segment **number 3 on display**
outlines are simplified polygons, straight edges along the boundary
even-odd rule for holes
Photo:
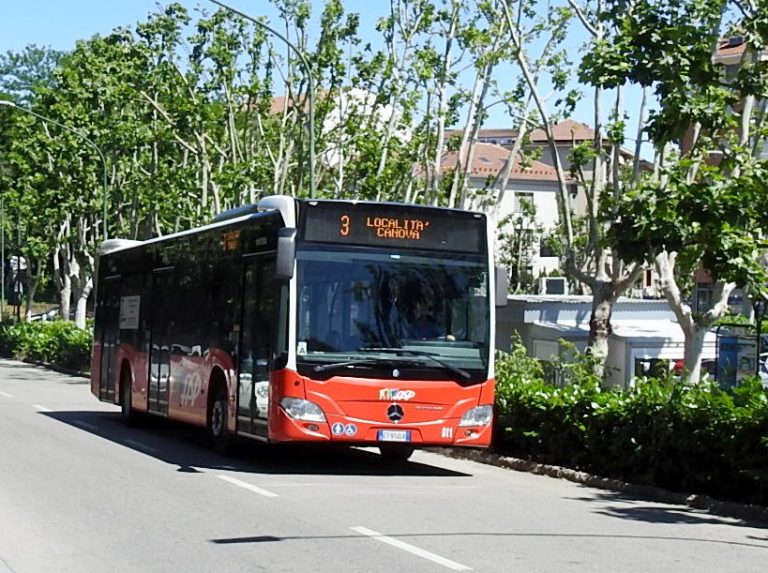
[[[347,215],[341,215],[340,220],[341,226],[339,231],[340,235],[345,237],[349,235],[350,229],[350,217]]]

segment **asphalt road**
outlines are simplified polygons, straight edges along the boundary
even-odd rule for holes
[[[400,467],[384,464],[375,451],[281,448],[244,444],[234,457],[223,457],[208,450],[201,432],[156,420],[134,429],[122,426],[116,407],[100,403],[90,395],[87,381],[12,361],[0,361],[0,573],[166,571],[330,572],[551,571],[766,571],[768,560],[768,526],[718,517],[687,508],[645,501],[564,481],[418,451],[409,463]]]

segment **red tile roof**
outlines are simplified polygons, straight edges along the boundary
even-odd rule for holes
[[[594,130],[587,125],[573,120],[568,119],[552,126],[553,135],[556,141],[570,143],[573,141],[590,141],[594,139]],[[478,133],[478,137],[483,139],[492,138],[516,138],[518,131],[511,129],[481,129]],[[528,135],[532,142],[537,143],[541,143],[546,142],[547,138],[544,129],[535,129]],[[446,136],[460,136],[461,132],[457,130],[446,130]]]
[[[594,130],[585,124],[568,119],[552,126],[552,130],[555,141],[560,142],[583,141],[591,141],[595,139],[595,134]],[[547,140],[546,132],[542,129],[536,129],[531,132],[530,139],[535,143],[544,142]]]
[[[745,52],[747,46],[745,42],[739,43],[739,38],[734,38],[732,42],[730,38],[722,38],[718,47],[717,54],[717,58],[723,58],[735,56],[739,56]]]
[[[510,154],[509,150],[497,145],[485,143],[477,143],[474,152],[470,174],[477,176],[495,176],[502,172],[505,162]],[[557,176],[554,168],[539,161],[533,160],[528,167],[522,166],[520,155],[515,160],[510,176],[515,179],[523,179],[549,181],[557,181]],[[444,157],[442,163],[443,170],[456,167],[458,152],[449,152]]]

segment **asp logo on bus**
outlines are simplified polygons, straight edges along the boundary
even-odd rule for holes
[[[386,388],[379,391],[379,400],[396,401],[407,401],[415,397],[416,393],[412,390],[404,390],[393,388]]]

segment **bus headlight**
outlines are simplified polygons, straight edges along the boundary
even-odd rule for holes
[[[470,409],[463,416],[458,427],[477,426],[484,426],[490,424],[492,417],[492,406],[488,405],[484,405]]]
[[[284,397],[281,401],[281,406],[290,417],[298,420],[316,422],[326,422],[325,415],[318,405],[307,400],[289,397]]]

